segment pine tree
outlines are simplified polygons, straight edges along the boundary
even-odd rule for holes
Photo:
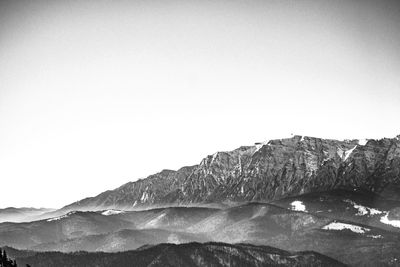
[[[2,251],[0,248],[0,267],[17,267],[17,264],[15,260],[13,260],[9,259],[5,250]]]

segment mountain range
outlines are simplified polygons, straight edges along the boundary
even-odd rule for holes
[[[295,136],[285,139],[272,140],[250,146],[242,146],[232,151],[215,153],[204,158],[199,165],[183,167],[176,171],[170,170],[164,170],[147,178],[127,183],[115,189],[104,192],[94,197],[89,197],[66,206],[61,210],[65,211],[78,210],[98,210],[111,208],[120,209],[132,209],[157,205],[185,205],[205,203],[221,203],[255,201],[269,201],[310,192],[323,191],[339,188],[358,188],[384,195],[395,200],[399,199],[400,187],[400,135],[394,138],[355,140],[333,140],[302,136]]]
[[[0,223],[0,246],[11,246],[19,262],[43,266],[43,262],[53,266],[82,266],[74,260],[87,263],[90,258],[98,267],[111,262],[122,266],[135,255],[143,259],[143,266],[184,266],[188,264],[195,266],[227,266],[231,264],[257,266],[268,264],[286,266],[341,266],[340,262],[352,266],[400,266],[400,175],[400,137],[363,140],[331,140],[302,136],[293,136],[292,138],[273,140],[207,156],[197,165],[182,168],[176,171],[164,170],[158,173],[68,205],[58,210],[41,210],[30,222],[11,221]],[[59,260],[63,260],[73,265],[62,265]],[[88,251],[81,254],[75,251]]]
[[[330,191],[310,193],[282,199],[267,203],[251,202],[224,208],[182,207],[170,207],[132,211],[112,210],[71,212],[57,217],[26,223],[0,223],[0,246],[11,246],[18,249],[38,251],[58,251],[66,253],[82,250],[92,252],[113,252],[135,250],[145,245],[156,245],[162,243],[181,244],[195,241],[204,243],[210,241],[228,244],[245,243],[261,246],[266,245],[289,251],[314,251],[352,266],[385,266],[400,260],[400,219],[397,212],[400,202],[383,198],[378,195],[363,191],[330,190]]]

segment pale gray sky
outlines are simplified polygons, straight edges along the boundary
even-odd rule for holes
[[[0,172],[2,191],[0,195],[0,206],[37,206],[58,207],[165,169],[173,169],[198,163],[206,155],[274,138],[288,137],[291,133],[329,138],[368,138],[393,137],[400,133],[400,5],[394,1],[308,1],[142,0],[138,1],[0,1]]]

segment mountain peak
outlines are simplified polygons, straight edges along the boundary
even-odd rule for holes
[[[343,187],[359,187],[374,192],[379,192],[391,184],[400,182],[400,147],[392,147],[393,141],[398,142],[399,137],[377,141],[372,139],[334,140],[299,135],[295,135],[289,138],[277,139],[257,143],[253,146],[242,146],[231,151],[217,152],[204,158],[199,165],[183,167],[176,171],[166,169],[147,178],[128,183],[118,188],[67,206],[69,209],[76,208],[105,209],[136,208],[140,206],[175,204],[222,202],[231,201],[235,202],[248,201],[267,201],[297,194]]]

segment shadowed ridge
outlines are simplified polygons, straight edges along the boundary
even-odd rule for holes
[[[81,252],[69,253],[68,254],[56,252],[39,252],[33,253],[29,251],[20,251],[10,249],[9,255],[17,260],[18,264],[31,264],[31,266],[40,267],[64,266],[87,267],[120,266],[118,267],[133,266],[174,266],[178,267],[189,266],[262,266],[270,265],[278,266],[345,266],[345,265],[333,259],[315,252],[291,252],[266,246],[258,246],[246,244],[228,244],[217,242],[199,243],[194,242],[177,245],[173,244],[160,244],[152,246],[148,246],[132,251],[113,253],[94,252],[96,253]]]

